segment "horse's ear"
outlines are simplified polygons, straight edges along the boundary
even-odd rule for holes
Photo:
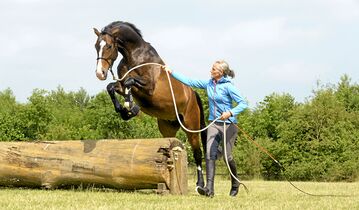
[[[95,28],[93,28],[94,32],[97,36],[100,36],[100,32]]]

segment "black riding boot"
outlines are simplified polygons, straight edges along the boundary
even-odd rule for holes
[[[205,196],[209,197],[213,197],[214,195],[214,185],[215,167],[215,160],[206,160],[206,176],[207,182],[206,187],[202,188],[203,187],[198,187],[197,190],[198,193]]]
[[[240,183],[231,175],[231,189],[229,195],[232,196],[236,196],[238,193]],[[231,171],[234,176],[235,174],[235,177],[239,180],[237,173],[236,164],[233,158],[232,160],[228,161],[229,166]]]

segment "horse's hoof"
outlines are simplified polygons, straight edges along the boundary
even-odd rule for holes
[[[138,115],[139,111],[140,111],[140,107],[138,105],[134,105],[129,111],[126,109],[122,109],[120,112],[121,118],[126,121]]]
[[[214,192],[209,190],[207,187],[201,187],[197,186],[196,188],[196,192],[201,195],[212,198],[213,196],[214,198]]]
[[[232,185],[232,187],[229,194],[230,196],[234,197],[238,194],[239,188],[240,187],[233,187]]]
[[[131,115],[136,116],[137,116],[140,110],[140,107],[139,106],[135,104],[134,107],[133,105],[130,111]]]

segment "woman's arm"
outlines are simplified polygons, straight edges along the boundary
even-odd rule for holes
[[[164,70],[165,70],[169,72],[172,76],[173,77],[184,84],[189,86],[198,88],[205,89],[208,83],[208,80],[202,80],[194,79],[190,79],[179,73],[175,72],[174,72],[166,66],[165,65]]]
[[[232,113],[233,117],[234,116],[238,115],[239,113],[245,110],[248,106],[247,102],[245,100],[241,95],[238,89],[232,84],[231,83],[228,87],[229,94],[232,99],[237,103],[237,106],[236,106],[229,111]]]

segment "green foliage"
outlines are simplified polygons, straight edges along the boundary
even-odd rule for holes
[[[288,121],[282,123],[282,128],[281,135],[283,142],[290,146],[293,154],[282,157],[286,162],[288,170],[288,176],[294,179],[303,180],[327,180],[331,181],[342,180],[355,180],[358,174],[359,166],[356,151],[359,147],[358,125],[359,119],[358,113],[348,112],[346,106],[343,101],[337,100],[339,92],[336,88],[330,87],[315,90],[312,100],[298,108],[293,115]]]
[[[1,141],[5,141],[15,139],[22,139],[24,138],[23,129],[21,128],[24,128],[24,124],[18,113],[19,111],[22,107],[16,103],[15,97],[10,89],[6,89],[6,90],[0,92],[0,108],[1,106],[0,113],[0,139]]]
[[[357,85],[352,85],[350,84],[351,80],[348,75],[345,75],[341,77],[341,78],[337,88],[336,96],[338,100],[342,102],[345,108],[348,112],[355,112],[359,111],[359,86]]]
[[[294,98],[287,94],[278,95],[274,93],[268,96],[252,111],[247,111],[239,116],[239,125],[246,132],[251,135],[253,139],[271,153],[286,169],[285,174],[290,180],[304,180],[337,181],[343,180],[354,181],[358,179],[359,171],[359,158],[357,154],[359,147],[359,115],[358,84],[350,84],[350,80],[345,74],[337,85],[318,86],[311,97],[303,104],[295,103]],[[240,144],[237,148],[235,156],[243,173],[250,177],[262,177],[266,179],[283,179],[280,169],[276,163],[246,139],[245,134],[239,134]]]
[[[248,109],[238,116],[238,125],[240,129],[236,146],[233,152],[240,174],[244,174],[248,178],[261,178],[273,180],[283,179],[282,173],[278,165],[267,155],[257,148],[250,138],[271,153],[286,169],[285,174],[290,180],[347,181],[353,181],[358,180],[359,172],[359,157],[357,153],[359,149],[359,85],[351,83],[351,79],[345,74],[336,85],[330,84],[318,87],[313,91],[313,95],[302,103],[296,103],[294,97],[286,93],[279,94],[273,93],[266,97],[252,110]],[[69,93],[59,86],[56,90],[50,91],[35,89],[25,104],[18,103],[10,89],[0,90],[0,141],[20,140],[27,141],[38,140],[109,139],[154,138],[161,137],[156,119],[145,114],[141,113],[136,117],[128,121],[123,121],[115,111],[108,94],[104,91],[90,97],[84,89]],[[190,164],[194,162],[191,148],[183,131],[179,131],[176,137],[183,141],[188,152],[188,160]],[[208,119],[208,101],[206,92],[200,89],[196,89],[202,100],[205,113],[205,119]],[[228,173],[222,162],[217,169],[218,173]],[[123,103],[123,99],[119,96],[119,100]]]

